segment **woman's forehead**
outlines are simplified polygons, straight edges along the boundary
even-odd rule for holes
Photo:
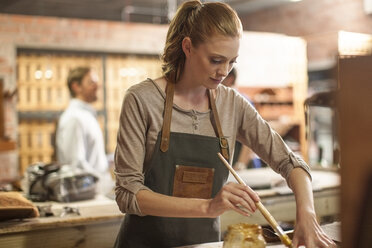
[[[215,35],[210,37],[205,41],[199,45],[209,53],[211,53],[227,57],[234,57],[238,56],[238,54],[240,43],[240,39],[239,37],[235,37],[219,35]]]

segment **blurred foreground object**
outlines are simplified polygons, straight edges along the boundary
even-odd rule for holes
[[[339,140],[337,127],[338,123],[338,112],[336,108],[338,90],[331,90],[329,91],[319,92],[306,99],[304,103],[305,109],[306,137],[309,143],[309,164],[312,166],[318,166],[331,168],[332,167],[339,167]]]
[[[364,248],[371,247],[372,239],[372,209],[371,205],[372,183],[372,155],[371,151],[372,143],[372,85],[371,81],[372,77],[372,56],[347,56],[339,58],[338,64],[339,74],[339,84],[340,92],[338,98],[338,106],[340,125],[339,129],[340,143],[340,148],[341,188],[341,225],[342,247],[353,247]]]
[[[68,202],[85,200],[94,198],[96,193],[96,185],[98,178],[92,174],[75,167],[69,165],[65,165],[37,163],[36,164],[30,165],[26,171],[23,188],[27,193],[29,198],[35,201],[44,201],[51,200],[61,202]]]
[[[39,217],[39,213],[37,207],[35,206],[28,200],[19,193],[17,192],[0,192],[0,221],[12,219],[30,218],[35,217]]]

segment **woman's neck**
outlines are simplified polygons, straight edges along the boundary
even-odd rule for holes
[[[174,99],[174,103],[186,110],[194,110],[202,112],[208,111],[209,107],[209,101],[207,93],[207,89],[203,86],[194,84],[192,81],[187,81],[182,79],[176,83],[175,88]]]
[[[180,107],[185,110],[195,110],[201,112],[205,112],[209,110],[209,99],[207,93],[207,89],[203,86],[194,84],[190,81],[180,80],[175,85],[174,99],[173,102]],[[167,82],[165,78],[164,77],[154,80],[165,93],[166,86]]]

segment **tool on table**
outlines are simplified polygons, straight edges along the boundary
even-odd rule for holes
[[[283,244],[287,246],[288,247],[292,248],[292,241],[279,225],[274,218],[264,206],[261,202],[256,202],[255,204],[265,218],[278,235]],[[243,185],[247,185],[245,183],[236,172],[232,167],[221,154],[222,153],[216,153],[224,164],[229,170],[238,182]]]
[[[81,215],[80,212],[79,208],[77,207],[64,206],[62,211],[60,215],[60,217],[64,217],[70,215],[80,216]]]
[[[274,243],[281,242],[281,240],[279,236],[271,227],[264,227],[262,228],[262,232],[263,236],[266,241],[266,242],[270,243]],[[287,230],[283,232],[288,235],[291,238],[293,238],[294,231],[292,228],[291,230]]]
[[[39,209],[40,217],[49,217],[54,216],[54,214],[52,210],[52,205],[50,204],[46,205],[37,205],[38,211]]]

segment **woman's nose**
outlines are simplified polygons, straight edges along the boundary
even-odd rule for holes
[[[228,75],[229,71],[230,70],[229,65],[221,65],[221,66],[218,71],[218,74],[224,77],[226,77]]]

